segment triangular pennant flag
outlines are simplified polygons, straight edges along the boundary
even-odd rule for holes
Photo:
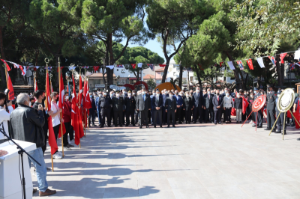
[[[8,100],[13,100],[14,98],[14,90],[10,77],[8,71],[7,73],[7,87],[9,91],[8,96]]]
[[[136,64],[131,64],[132,68],[135,69],[136,68]]]
[[[154,65],[152,64],[147,64],[152,71],[154,71]]]
[[[138,63],[138,68],[142,68],[143,63]]]
[[[160,67],[165,67],[167,65],[165,64],[159,64]]]
[[[11,69],[5,60],[1,59],[2,62],[6,65],[7,71],[10,71]]]
[[[295,51],[294,59],[298,60],[299,62],[300,56],[300,50],[296,50],[298,51]]]
[[[244,70],[244,67],[241,60],[237,61],[238,67],[239,65],[240,70]]]
[[[231,70],[235,70],[235,66],[233,65],[233,61],[228,61],[227,63],[229,66]]]
[[[268,57],[271,61],[274,66],[276,64],[276,60],[275,60],[274,56],[268,56]]]
[[[93,66],[94,71],[97,72],[99,70],[100,66]]]
[[[261,68],[265,68],[265,66],[263,62],[263,58],[262,57],[258,57],[260,58],[257,58],[257,61]]]
[[[253,64],[251,59],[248,59],[247,62],[248,66],[250,70],[254,70]]]
[[[114,65],[107,65],[106,68],[108,68],[112,70],[114,67]]]
[[[282,53],[280,54],[281,64],[284,64],[284,59],[287,54],[288,53]]]

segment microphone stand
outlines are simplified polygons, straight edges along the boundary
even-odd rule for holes
[[[2,130],[0,127],[0,132],[6,137],[8,137],[6,138],[17,146],[17,149],[19,149],[18,153],[21,157],[22,171],[22,178],[21,182],[23,191],[24,199],[26,199],[26,195],[25,182],[24,170],[23,161],[23,153],[27,154],[28,158],[29,157],[40,166],[42,165],[30,155],[19,145],[11,138],[7,135],[4,129],[4,126],[2,122]]]

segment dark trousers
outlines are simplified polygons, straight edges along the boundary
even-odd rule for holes
[[[89,114],[89,119],[88,122],[90,127],[90,123],[92,119],[92,123],[94,126],[95,118],[95,111],[90,111]]]
[[[199,117],[199,122],[202,123],[202,118],[203,120],[202,115],[202,107],[194,107],[193,116],[193,121],[196,122]]]
[[[167,123],[167,113],[165,111],[166,109],[163,105],[162,110],[162,122],[163,124]]]
[[[280,130],[281,131],[283,127],[284,118],[284,114],[287,114],[285,113],[281,113],[277,121],[277,126],[278,130]],[[277,117],[279,113],[280,112],[276,112]],[[284,125],[285,129],[282,130],[286,130],[286,125]],[[287,120],[287,117],[286,118]]]
[[[129,117],[131,120],[131,124],[135,125],[134,116],[134,110],[126,110],[126,125],[129,125],[130,122]]]
[[[167,113],[167,123],[169,127],[170,125],[170,116],[172,119],[172,125],[175,126],[175,111],[173,110],[168,110]]]
[[[112,121],[114,125],[114,113],[113,108],[111,108],[110,114],[111,118],[113,121]]]
[[[42,147],[43,155],[45,153],[47,146],[47,142],[48,138],[47,134],[48,130],[48,125],[44,125],[43,128],[43,132],[45,137],[44,142],[44,146]],[[47,122],[49,121],[44,121]]]
[[[273,127],[275,120],[275,110],[267,110],[267,128],[270,129]]]
[[[157,116],[159,120],[160,126],[162,126],[162,110],[161,109],[159,110],[154,109],[152,113],[153,113],[153,125],[156,126],[157,122]]]
[[[180,123],[182,123],[182,115],[183,107],[181,106],[178,108],[175,109],[177,110],[175,116],[176,114],[176,120]]]
[[[257,111],[259,112],[256,112],[254,116],[255,116],[255,119],[257,126],[262,126],[263,120],[263,114],[261,110]]]
[[[101,116],[101,126],[103,127],[105,123],[105,116],[107,119],[107,124],[110,128],[111,124],[111,112],[110,108],[101,108],[100,114]]]
[[[185,118],[186,122],[189,122],[190,124],[191,120],[191,109],[189,108],[190,109],[186,109],[185,112]]]
[[[70,126],[71,128],[71,122],[66,122],[64,123],[66,131],[64,135],[63,136],[63,142],[64,146],[65,146],[69,145],[68,138],[68,134],[70,137],[70,141],[71,139],[71,134],[72,134],[71,130]]]
[[[54,135],[55,133],[56,143],[57,141],[57,140],[59,132],[60,125],[56,125],[58,126],[53,127]],[[57,149],[56,153],[58,151]]]
[[[148,110],[141,110],[143,111],[139,111],[139,124],[141,128],[143,125],[144,124],[146,124],[147,127],[149,123],[148,112]]]
[[[102,109],[98,110],[97,111],[97,115],[99,124],[100,126],[102,122],[101,121],[101,111]]]
[[[122,117],[123,119],[123,111],[114,111],[114,125],[117,126],[119,124],[121,126],[123,121]],[[119,118],[119,122],[118,124],[118,120]]]
[[[152,114],[151,110],[148,110],[148,123],[152,124],[151,123]]]
[[[222,109],[220,108],[216,110],[214,110],[214,123],[220,123],[221,121],[221,119]]]
[[[202,118],[206,121],[204,122],[213,122],[214,120],[214,110],[211,108],[208,108],[204,109],[204,118]]]
[[[139,123],[139,111],[135,110],[134,117],[135,117],[134,120],[135,118],[135,123]]]
[[[231,109],[233,108],[225,108],[225,118],[224,116],[225,123],[227,121],[231,121]]]

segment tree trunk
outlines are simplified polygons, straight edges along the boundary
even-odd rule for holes
[[[3,65],[5,64],[1,62],[2,64],[0,66],[0,71],[1,77],[0,86],[3,86],[1,87],[6,88],[6,79],[5,68],[4,70],[3,66],[5,67],[7,67]],[[0,26],[0,41],[1,55],[1,59],[5,59],[4,60],[6,59],[5,56],[3,44],[3,27]]]
[[[196,69],[196,73],[199,85],[200,85],[201,91],[202,89],[202,83],[200,77],[199,69]]]
[[[109,33],[107,37],[107,50],[109,54],[109,58],[107,66],[108,65],[113,65],[114,63],[113,57],[113,53],[112,46],[113,48],[112,37],[112,33]],[[113,70],[109,69],[111,68],[106,68],[107,78],[107,86],[109,89],[110,85],[113,85]]]
[[[170,58],[168,57],[166,57],[166,64],[163,75],[162,79],[162,83],[165,83],[167,75],[169,65],[170,61]]]
[[[178,66],[180,67],[179,80],[179,86],[181,90],[182,88],[182,81],[183,71],[183,67],[182,66]]]

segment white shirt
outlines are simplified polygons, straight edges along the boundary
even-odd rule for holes
[[[223,99],[223,107],[225,108],[229,108],[233,107],[233,101],[231,96],[227,96],[229,97],[225,96]]]
[[[54,127],[60,124],[60,114],[59,114],[54,117],[52,117],[52,123],[53,127]],[[54,102],[52,100],[51,103],[51,111],[53,111],[53,114],[57,112],[59,109],[58,105]]]
[[[0,127],[2,131],[2,123],[3,121],[3,126],[5,131],[7,135],[9,135],[8,128],[8,122],[6,122],[10,120],[10,115],[14,109],[13,108],[12,106],[8,106],[9,113],[2,107],[0,105]],[[1,133],[0,134],[0,140],[5,139],[7,138]]]

